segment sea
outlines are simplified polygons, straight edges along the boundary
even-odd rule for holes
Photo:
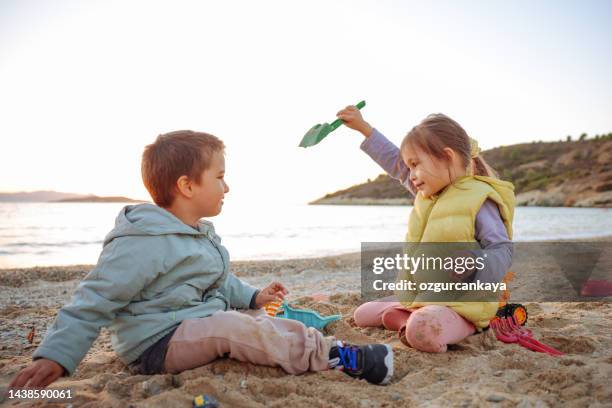
[[[401,242],[404,238],[411,206],[342,206],[275,203],[271,202],[226,203],[220,216],[210,218],[233,260],[281,259],[318,257],[359,251],[362,242]],[[0,268],[87,264],[96,264],[104,238],[114,225],[115,218],[125,203],[0,203]],[[515,211],[514,241],[568,240],[590,238],[612,235],[612,210],[595,208],[518,207]]]

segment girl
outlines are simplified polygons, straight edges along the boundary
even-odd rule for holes
[[[442,114],[429,115],[405,136],[399,149],[363,119],[359,109],[349,106],[336,114],[347,126],[362,133],[366,137],[360,147],[393,178],[398,180],[415,196],[414,207],[409,219],[408,242],[477,242],[483,251],[475,256],[481,256],[486,250],[485,268],[448,279],[455,280],[459,278],[463,281],[500,282],[510,266],[512,258],[512,224],[515,201],[512,184],[497,179],[495,172],[480,155],[478,145],[457,122]],[[485,330],[498,309],[495,302],[449,302],[445,305],[420,301],[401,302],[387,300],[364,303],[354,311],[355,324],[361,327],[382,326],[390,330],[398,330],[402,342],[419,350],[429,352],[446,352],[448,344],[455,344],[479,330]]]

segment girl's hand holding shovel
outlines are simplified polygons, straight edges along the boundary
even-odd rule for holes
[[[337,113],[337,117],[343,121],[346,126],[350,128],[360,132],[367,138],[372,134],[373,129],[371,125],[363,119],[362,115],[359,109],[352,105],[348,105],[345,109],[341,110]]]

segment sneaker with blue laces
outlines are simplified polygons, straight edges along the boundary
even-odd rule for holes
[[[372,344],[359,346],[337,341],[336,345],[332,346],[329,355],[329,362],[330,368],[335,368],[341,370],[349,376],[360,379],[364,379],[370,383],[383,385],[389,382],[393,374],[393,351],[391,346],[383,344]]]

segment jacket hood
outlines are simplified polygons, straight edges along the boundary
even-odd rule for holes
[[[514,192],[514,186],[511,182],[505,181],[495,178],[483,176],[472,176],[478,180],[487,183],[497,194],[503,203],[501,203],[496,199],[499,209],[499,210],[507,230],[509,238],[512,239],[513,233],[513,226],[514,212],[516,204],[516,198]]]
[[[488,184],[493,188],[500,194],[508,194],[514,192],[514,185],[510,182],[495,178],[491,177],[483,176],[472,176],[476,179],[484,182]]]
[[[199,236],[202,235],[207,235],[214,230],[212,223],[208,221],[200,220],[198,223],[198,229],[193,228],[183,222],[170,212],[156,205],[148,203],[134,205],[128,205],[122,208],[115,220],[115,226],[107,235],[104,240],[104,245],[106,245],[115,238],[126,236],[151,236],[173,234],[182,234]]]
[[[487,183],[489,185],[498,193],[505,203],[505,204],[509,206],[512,212],[513,212],[515,206],[515,202],[514,185],[510,182],[491,177],[483,176],[473,176],[474,179]]]

